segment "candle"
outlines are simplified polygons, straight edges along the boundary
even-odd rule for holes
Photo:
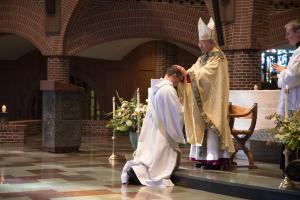
[[[285,90],[285,120],[288,120],[289,118],[289,114],[288,109],[289,111],[288,104],[288,96],[289,92],[288,85],[286,85]]]
[[[140,103],[140,99],[139,88],[137,88],[137,107],[139,107]]]
[[[5,113],[7,109],[5,105],[3,105],[2,108],[2,112]]]
[[[113,119],[115,116],[115,97],[112,98],[113,110]]]

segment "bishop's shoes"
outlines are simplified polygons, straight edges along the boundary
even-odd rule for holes
[[[194,164],[194,167],[199,168],[213,170],[227,170],[231,169],[230,160],[229,158],[221,158],[218,160],[206,160],[196,161],[198,162]]]

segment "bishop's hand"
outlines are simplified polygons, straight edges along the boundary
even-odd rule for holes
[[[185,76],[187,75],[187,72],[185,68],[179,65],[173,65],[176,66],[178,70],[180,70],[184,77]]]

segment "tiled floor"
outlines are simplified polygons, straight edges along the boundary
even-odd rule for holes
[[[60,154],[49,153],[41,150],[41,136],[35,136],[26,139],[25,145],[7,144],[0,144],[0,199],[7,199],[26,200],[30,199],[39,200],[44,200],[48,199],[59,200],[99,199],[103,200],[120,199],[134,199],[138,200],[149,199],[169,199],[167,200],[186,199],[190,200],[199,199],[240,199],[234,197],[211,193],[177,186],[169,188],[160,188],[124,185],[120,185],[120,172],[125,160],[124,155],[130,155],[132,151],[127,137],[118,137],[116,143],[116,153],[122,159],[112,163],[110,163],[108,159],[112,152],[111,138],[105,137],[83,137],[80,152],[76,153]],[[188,167],[193,165],[188,160],[183,164]]]

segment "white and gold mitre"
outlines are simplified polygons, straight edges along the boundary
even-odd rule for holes
[[[215,24],[212,18],[210,18],[209,23],[206,25],[201,18],[199,18],[198,25],[198,29],[199,41],[202,40],[207,40],[212,39],[216,41]]]

